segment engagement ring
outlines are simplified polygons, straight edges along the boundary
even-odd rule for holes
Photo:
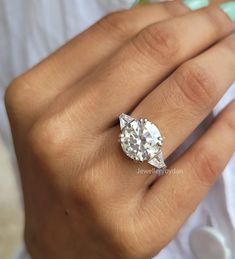
[[[159,129],[152,123],[146,119],[136,119],[129,116],[125,114],[121,114],[119,117],[121,132],[120,136],[120,140],[121,146],[125,154],[132,159],[136,161],[141,162],[146,161],[158,169],[165,169],[166,165],[163,158],[163,154],[161,149],[163,144],[163,138],[160,133]]]

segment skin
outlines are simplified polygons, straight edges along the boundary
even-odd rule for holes
[[[216,4],[194,12],[190,11],[178,1],[143,6],[109,15],[81,34],[36,66],[13,81],[6,92],[6,105],[12,131],[23,186],[26,218],[25,223],[25,237],[27,248],[33,259],[118,258],[136,259],[149,258],[157,253],[171,240],[188,217],[195,209],[223,170],[235,150],[235,102],[230,103],[198,141],[173,163],[169,165],[169,169],[179,170],[180,174],[168,174],[158,177],[154,174],[137,174],[138,169],[151,169],[149,165],[135,163],[124,155],[117,140],[120,132],[117,118],[121,112],[129,113],[136,118],[144,117],[155,123],[166,138],[163,150],[165,157],[169,156],[210,112],[234,80],[235,54],[235,39],[231,34],[235,26]]]

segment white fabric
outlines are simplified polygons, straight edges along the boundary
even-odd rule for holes
[[[202,227],[194,230],[191,235],[190,242],[190,246],[195,255],[200,258],[207,259],[230,259],[231,257],[231,252],[229,248],[228,249],[224,238],[224,237],[219,231],[214,228],[206,226],[207,227]]]
[[[17,75],[21,73],[46,56],[58,47],[83,30],[107,13],[112,11],[130,7],[134,1],[132,0],[44,0],[0,0],[0,131],[13,155],[11,143],[11,139],[3,102],[4,91],[9,82]],[[233,250],[233,254],[235,254],[235,199],[234,191],[235,181],[235,155],[225,170],[223,175],[210,192],[195,212],[188,220],[179,232],[175,238],[156,258],[161,259],[165,259],[169,258],[180,259],[184,258],[191,259],[195,259],[189,245],[189,239],[191,231],[200,226],[210,225],[219,230],[225,237],[228,246]],[[216,113],[230,100],[235,97],[235,87],[233,86],[216,108]],[[17,258],[25,259],[24,253]],[[178,215],[172,215],[174,218]]]

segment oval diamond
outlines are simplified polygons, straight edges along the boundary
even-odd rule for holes
[[[152,158],[159,152],[160,148],[158,145],[159,139],[161,136],[159,131],[156,126],[152,123],[145,119],[141,119],[139,120],[134,120],[129,123],[122,129],[122,133],[120,139],[121,144],[122,148],[126,155],[133,159],[137,161],[144,161],[148,160]]]

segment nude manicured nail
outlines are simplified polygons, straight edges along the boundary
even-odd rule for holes
[[[220,8],[224,11],[233,22],[235,22],[235,1],[232,1],[228,2],[220,4]]]

